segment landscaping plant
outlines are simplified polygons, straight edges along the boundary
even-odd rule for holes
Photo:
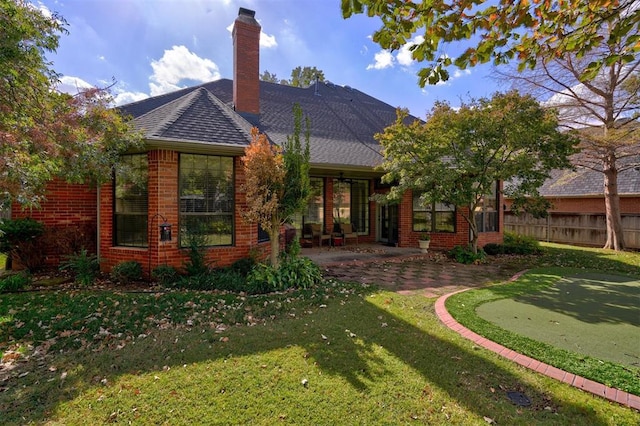
[[[88,252],[85,248],[78,253],[68,257],[66,261],[61,262],[59,269],[62,271],[70,270],[74,275],[74,281],[84,286],[88,286],[93,284],[99,272],[99,261],[96,255],[88,253]]]
[[[0,293],[7,293],[22,290],[32,284],[32,279],[30,275],[21,271],[20,273],[10,274],[6,276],[0,278]]]
[[[141,281],[143,273],[141,264],[136,261],[126,261],[118,264],[113,267],[110,274],[111,278],[116,282],[122,284],[128,284],[135,281]]]

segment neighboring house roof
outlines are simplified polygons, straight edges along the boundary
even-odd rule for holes
[[[374,136],[396,120],[396,108],[355,89],[324,82],[305,88],[301,88],[260,81],[260,117],[244,117],[232,110],[233,96],[233,85],[231,80],[223,79],[150,98],[120,107],[122,111],[134,117],[137,126],[145,129],[149,138],[158,137],[194,141],[211,144],[247,143],[240,139],[248,134],[250,120],[275,143],[282,144],[293,131],[293,103],[299,103],[305,116],[309,116],[311,126],[310,149],[312,165],[336,168],[372,168],[382,161],[381,149]],[[416,117],[408,117],[412,122]]]
[[[551,178],[547,180],[539,190],[540,194],[545,197],[568,197],[591,196],[603,196],[604,192],[603,186],[604,178],[603,174],[586,168],[579,168],[575,171],[567,170],[555,170],[551,172]],[[640,195],[640,171],[633,168],[618,173],[618,193],[621,195]]]

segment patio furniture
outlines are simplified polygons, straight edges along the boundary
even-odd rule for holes
[[[322,242],[326,240],[327,241],[329,246],[331,245],[331,235],[323,232],[321,224],[308,224],[309,228],[311,232],[312,240],[312,241],[316,239],[317,237],[318,241],[319,247],[322,247]]]
[[[358,235],[355,229],[352,224],[340,224],[340,231],[344,240],[345,245],[346,241],[350,238],[355,239],[356,243],[357,246],[358,244]]]

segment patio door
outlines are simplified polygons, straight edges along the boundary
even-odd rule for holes
[[[383,243],[394,244],[398,242],[398,205],[392,205],[378,204],[378,240]]]

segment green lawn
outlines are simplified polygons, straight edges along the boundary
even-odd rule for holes
[[[622,267],[618,268],[634,275],[614,275],[611,269],[604,268],[609,272],[570,268],[546,267],[531,270],[514,282],[469,291],[450,297],[445,304],[453,317],[465,326],[479,334],[516,351],[569,372],[636,394],[640,396],[640,371],[638,347],[638,336],[640,332],[640,269]],[[624,255],[631,266],[640,259],[640,253]],[[582,257],[590,249],[580,249]]]
[[[434,314],[433,300],[418,295],[404,296],[370,287],[336,283],[309,291],[251,297],[201,292],[132,293],[79,291],[8,294],[0,295],[0,346],[4,361],[0,370],[0,414],[3,424],[99,424],[103,423],[166,424],[473,424],[546,424],[637,425],[640,421],[638,413],[527,370],[473,344],[442,325]],[[524,392],[532,401],[531,407],[517,407],[505,396],[508,391]]]
[[[546,289],[512,298],[503,299],[479,305],[476,311],[479,316],[502,328],[556,347],[635,368],[640,366],[640,281],[624,276],[580,273],[564,277]]]

